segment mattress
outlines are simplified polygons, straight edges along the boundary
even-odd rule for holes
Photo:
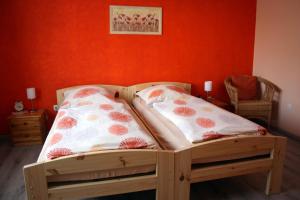
[[[134,108],[140,113],[146,122],[150,124],[149,126],[154,130],[152,134],[156,137],[164,148],[172,150],[178,150],[186,148],[190,148],[196,144],[190,141],[189,141],[179,128],[171,121],[169,120],[152,107],[147,105],[140,97],[136,97],[133,101]],[[225,137],[233,136],[240,137],[251,135],[261,135],[261,133],[259,132],[244,132],[246,133],[235,135],[229,135]],[[201,141],[204,142],[206,141]]]

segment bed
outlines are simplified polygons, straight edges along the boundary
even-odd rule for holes
[[[24,166],[23,172],[24,172],[25,185],[28,199],[74,199],[103,196],[155,189],[156,191],[156,199],[173,199],[174,152],[162,150],[158,144],[156,149],[123,149],[95,151],[64,156],[50,160],[42,160],[44,148],[41,153],[38,162]],[[127,102],[131,101],[131,95],[127,87],[110,85],[93,85],[116,91],[120,99]],[[79,86],[57,90],[57,102],[60,106],[64,100],[64,93],[69,90],[78,88]],[[148,131],[143,124],[127,104],[125,103],[126,108],[131,114],[143,130]]]
[[[264,136],[256,135],[240,135],[216,139],[199,143],[191,143],[184,138],[178,131],[174,131],[174,125],[153,109],[141,104],[139,100],[134,99],[133,104],[136,111],[140,117],[156,137],[163,148],[174,151],[175,155],[174,184],[174,199],[182,200],[189,199],[190,185],[192,183],[217,179],[260,172],[268,172],[267,182],[265,191],[266,195],[280,192],[282,177],[282,173],[286,144],[286,138],[272,135],[268,132]],[[152,82],[131,86],[129,94],[133,97],[136,96],[136,93],[148,87],[161,84],[174,85],[184,89],[190,94],[191,89],[191,85],[187,83],[167,82]]]

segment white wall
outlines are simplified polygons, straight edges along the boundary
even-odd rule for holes
[[[300,137],[300,0],[257,0],[257,8],[256,31],[254,57],[254,74],[259,75],[268,79],[274,83],[282,89],[280,97],[278,115],[278,121],[273,121],[273,125],[277,126]]]

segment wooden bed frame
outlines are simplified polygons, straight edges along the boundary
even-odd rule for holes
[[[36,163],[24,166],[24,176],[27,195],[29,200],[36,199],[44,200],[49,199],[73,199],[112,195],[140,191],[154,189],[156,190],[156,200],[172,200],[174,194],[173,190],[174,166],[174,153],[169,151],[145,149],[135,149],[133,150],[117,150],[93,152],[82,155],[74,155],[60,158],[46,162]],[[79,178],[82,173],[86,174],[110,170],[127,169],[129,170],[135,167],[141,167],[144,166],[152,166],[156,170],[152,173],[131,175],[114,177],[106,179],[90,180],[83,180]],[[128,87],[109,85],[97,85],[105,88],[118,91],[120,97],[130,102],[131,94],[128,93]],[[78,177],[78,181],[55,183],[55,178],[60,181],[64,175],[70,175]],[[59,106],[64,99],[63,94],[64,90],[75,88],[80,86],[65,88],[57,91],[57,100]]]
[[[174,200],[188,200],[190,195],[190,184],[192,183],[248,174],[259,172],[268,172],[267,182],[265,192],[267,195],[280,192],[281,186],[283,165],[286,148],[286,138],[284,137],[274,136],[268,133],[266,136],[237,136],[213,140],[196,144],[191,144],[190,148],[177,150],[175,151],[174,188]],[[190,93],[192,85],[185,83],[161,82],[148,83],[140,84],[129,87],[129,93],[132,97],[135,96],[136,92],[153,85],[162,84],[171,84],[176,85],[185,89]],[[146,126],[152,131],[155,131],[150,126]],[[140,116],[146,125],[145,119]]]

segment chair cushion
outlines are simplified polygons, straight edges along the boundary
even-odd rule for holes
[[[232,85],[236,87],[238,91],[238,99],[241,100],[253,100],[257,98],[257,78],[254,76],[242,75],[238,75],[240,76],[233,76],[231,77]]]

